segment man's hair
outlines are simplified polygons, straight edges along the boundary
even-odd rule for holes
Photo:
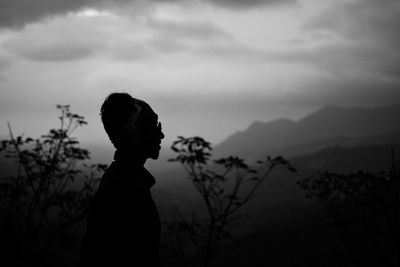
[[[125,124],[128,120],[134,113],[138,112],[136,105],[138,101],[127,93],[111,93],[105,100],[101,107],[101,111],[100,113],[104,128],[112,143],[116,145],[118,141],[117,139],[121,131]]]

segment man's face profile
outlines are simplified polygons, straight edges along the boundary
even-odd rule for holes
[[[158,120],[158,116],[151,108],[147,107],[141,107],[137,113],[133,113],[128,120],[122,130],[122,138],[123,140],[122,145],[131,148],[131,149],[141,153],[147,158],[157,159],[159,156],[159,152],[161,148],[161,141],[164,137],[164,135],[161,128],[161,124]]]

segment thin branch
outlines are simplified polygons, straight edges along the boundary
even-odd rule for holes
[[[7,122],[7,125],[9,130],[9,134],[15,149],[17,153],[18,159],[19,157],[20,165],[21,163],[27,176],[30,176],[30,172],[28,170],[27,166],[25,165],[26,163],[26,161],[21,152],[15,138],[14,137],[11,126],[9,122]],[[19,175],[18,177],[20,177]]]

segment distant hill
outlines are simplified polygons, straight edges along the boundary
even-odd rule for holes
[[[299,166],[303,173],[313,173],[317,171],[322,171],[327,170],[342,173],[355,172],[359,170],[374,172],[389,171],[392,163],[392,152],[394,153],[395,159],[398,162],[400,158],[400,144],[388,144],[384,145],[375,145],[348,147],[338,146],[324,149],[312,154],[298,156],[290,159],[290,160],[295,166]]]
[[[285,119],[280,119],[269,122],[263,122],[257,121],[253,123],[244,131],[238,132],[232,135],[214,148],[214,153],[217,157],[234,154],[250,160],[255,160],[268,154],[279,154],[288,157],[317,151],[324,148],[337,145],[344,145],[348,146],[374,144],[395,143],[400,143],[400,104],[375,108],[344,108],[336,106],[326,106],[307,116],[297,121]]]

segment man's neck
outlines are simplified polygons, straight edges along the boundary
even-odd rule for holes
[[[134,153],[137,151],[131,150],[117,149],[115,152],[114,156],[114,160],[117,161],[122,162],[126,162],[133,165],[140,166],[144,166],[145,163],[147,159],[144,155],[138,153]]]

